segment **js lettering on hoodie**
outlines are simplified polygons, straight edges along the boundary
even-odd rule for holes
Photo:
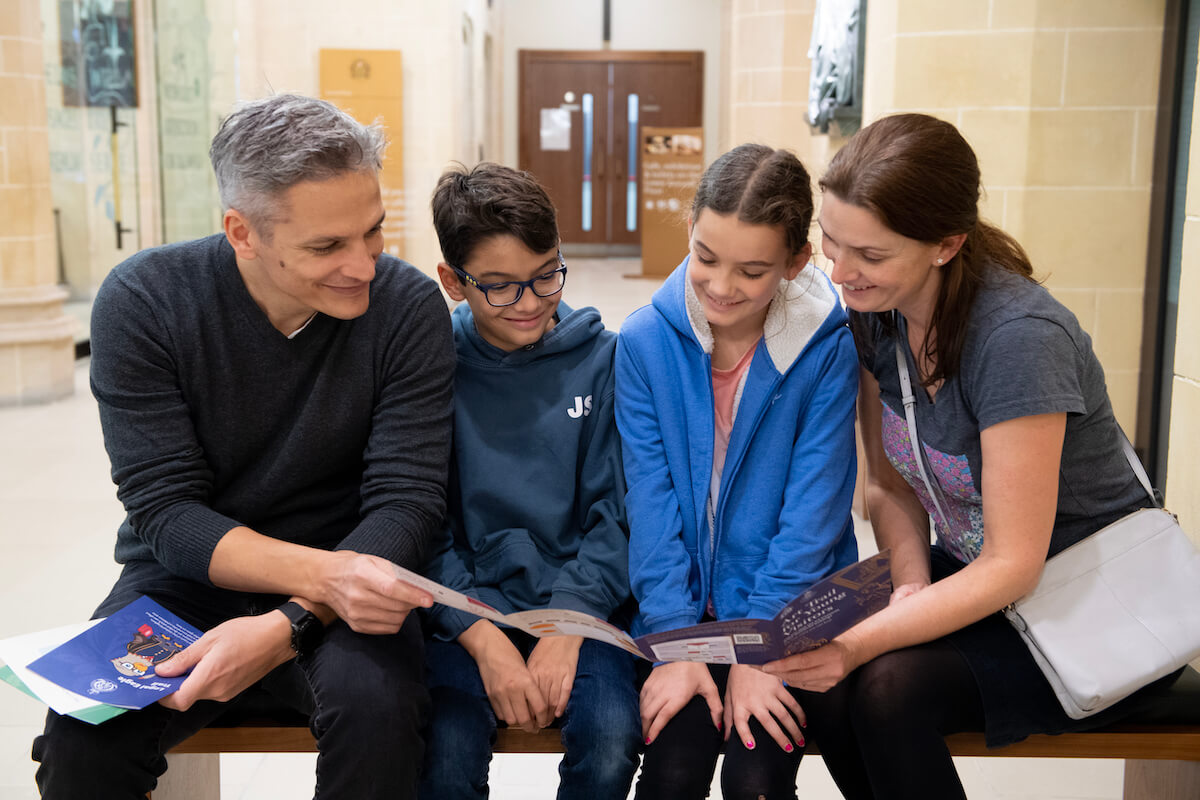
[[[585,396],[575,396],[573,407],[567,408],[567,414],[572,418],[579,418],[582,416],[587,416],[591,413],[593,398],[592,394]]]

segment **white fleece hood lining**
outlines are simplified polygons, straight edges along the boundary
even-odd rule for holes
[[[837,298],[831,287],[813,264],[809,262],[793,281],[781,280],[770,303],[764,325],[763,335],[769,355],[776,370],[782,374],[795,362],[837,304]],[[711,355],[714,341],[712,331],[691,281],[685,276],[684,284],[686,313],[694,334],[705,353]]]

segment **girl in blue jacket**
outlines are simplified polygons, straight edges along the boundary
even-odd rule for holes
[[[808,235],[813,209],[809,175],[793,154],[759,145],[742,145],[708,167],[699,184],[689,218],[689,253],[647,305],[630,316],[621,329],[616,359],[616,419],[622,436],[630,533],[630,579],[639,606],[635,634],[666,631],[713,619],[770,618],[807,587],[857,559],[850,509],[856,471],[854,431],[857,361],[845,314],[827,277],[810,263]],[[706,797],[723,739],[728,741],[721,783],[725,798],[795,797],[795,777],[804,746],[804,713],[794,693],[779,679],[748,665],[719,666],[679,662],[655,665],[639,697],[646,751],[636,797]]]

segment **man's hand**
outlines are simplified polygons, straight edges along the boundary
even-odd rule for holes
[[[528,669],[554,716],[561,717],[565,712],[576,673],[579,653],[584,638],[580,636],[548,636],[540,639],[531,652],[527,664]]]
[[[376,556],[347,551],[334,551],[325,555],[317,582],[319,589],[318,596],[309,599],[328,606],[355,632],[367,634],[393,634],[399,631],[409,611],[418,607],[429,608],[434,601],[429,593],[397,579],[389,561]]]
[[[753,716],[784,751],[792,753],[795,744],[803,747],[805,741],[800,728],[807,723],[803,710],[779,678],[765,673],[755,667],[747,665],[732,665],[726,689],[724,719],[727,739],[735,729],[747,749],[753,749],[756,743],[750,731],[749,720]]]
[[[714,726],[720,731],[722,724],[722,703],[714,681],[706,664],[689,662],[673,662],[655,667],[643,686],[640,696],[642,731],[646,745],[651,744],[669,721],[696,695],[701,695],[708,704]]]
[[[225,702],[229,701],[295,655],[290,645],[291,629],[288,619],[279,611],[231,619],[206,632],[194,643],[178,654],[154,668],[157,675],[175,677],[192,670],[178,691],[159,700],[160,705],[183,712],[199,700],[210,699]]]
[[[550,708],[519,651],[502,631],[487,620],[479,620],[459,636],[459,643],[465,648],[475,661],[490,702],[497,716],[509,725],[534,733],[549,724],[553,717]]]

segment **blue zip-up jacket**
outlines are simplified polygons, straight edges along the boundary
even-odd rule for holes
[[[426,575],[508,613],[546,607],[577,610],[607,619],[628,599],[628,537],[623,502],[624,487],[619,440],[613,414],[615,334],[604,329],[598,310],[591,307],[574,310],[559,302],[559,322],[536,344],[509,353],[480,338],[468,304],[459,305],[452,314],[456,353],[454,440],[447,522]],[[451,641],[480,618],[437,604],[427,615],[434,637]]]
[[[617,383],[616,416],[623,444],[630,532],[630,579],[640,609],[633,628],[636,635],[670,630],[699,622],[711,597],[717,619],[770,618],[810,585],[858,558],[850,511],[856,472],[854,421],[858,363],[845,314],[827,277],[810,264],[792,281],[782,281],[768,309],[763,335],[735,397],[734,421],[714,513],[710,524],[708,506],[714,439],[714,403],[711,376],[712,334],[686,272],[687,258],[653,296],[652,303],[631,314],[621,328],[616,359]]]

